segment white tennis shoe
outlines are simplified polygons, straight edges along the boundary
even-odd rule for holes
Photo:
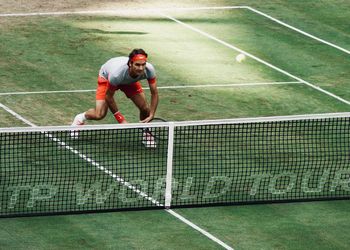
[[[79,114],[77,115],[76,115],[74,119],[72,124],[70,125],[74,126],[78,126],[83,125],[85,124],[84,119],[84,114]]]
[[[71,126],[80,126],[85,125],[84,118],[84,114],[79,114],[77,115],[76,115]],[[73,139],[77,139],[79,136],[79,131],[75,130],[71,130],[70,135]]]
[[[156,148],[157,146],[154,136],[151,133],[147,132],[143,132],[143,138],[142,142],[146,148]]]

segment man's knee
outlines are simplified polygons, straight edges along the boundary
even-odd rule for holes
[[[88,120],[99,120],[103,119],[106,115],[107,114],[107,110],[103,108],[94,108],[96,109],[91,109],[87,111],[85,115]]]
[[[101,120],[106,116],[107,112],[103,110],[96,110],[95,116],[96,120]]]

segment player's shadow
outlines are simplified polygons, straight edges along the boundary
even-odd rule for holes
[[[109,34],[126,35],[144,35],[148,33],[146,32],[130,31],[109,31],[98,29],[88,29],[84,31],[87,33],[92,33],[105,34]]]

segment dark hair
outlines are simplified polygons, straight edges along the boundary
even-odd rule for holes
[[[142,54],[146,56],[147,58],[148,56],[148,55],[143,49],[139,48],[140,49],[134,49],[130,52],[129,56],[128,65],[130,65],[131,59],[137,54]]]

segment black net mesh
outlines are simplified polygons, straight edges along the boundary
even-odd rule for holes
[[[54,213],[135,208],[145,208],[162,206],[164,198],[162,189],[166,174],[167,144],[159,144],[157,148],[147,149],[142,143],[143,132],[139,129],[119,129],[114,130],[102,130],[80,131],[78,139],[73,139],[69,131],[41,132],[0,133],[1,148],[0,155],[0,215],[43,213]],[[163,128],[163,133],[167,133],[167,128]]]
[[[213,203],[238,203],[284,201],[349,197],[350,192],[350,129],[349,118],[338,118],[336,119],[304,120],[235,124],[207,125],[176,128],[174,144],[174,160],[173,175],[176,184],[173,193],[172,205],[207,205]]]
[[[232,204],[350,198],[350,118],[317,118],[316,119],[210,124],[194,124],[174,123],[174,138],[170,142],[173,152],[171,203],[173,207],[219,204]],[[119,210],[124,209],[164,208],[169,135],[169,126],[151,129],[156,141],[156,147],[148,147],[143,142],[145,130],[136,128],[80,130],[78,138],[72,138],[70,131],[38,131],[0,132],[0,217],[13,216]]]

